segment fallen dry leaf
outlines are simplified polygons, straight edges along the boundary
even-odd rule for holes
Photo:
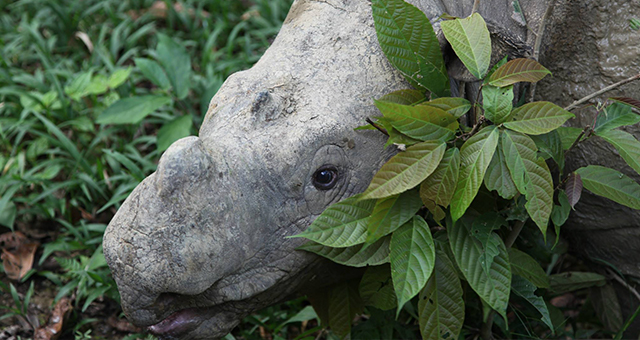
[[[148,13],[152,16],[158,18],[166,18],[168,13],[168,9],[167,4],[163,1],[155,1],[152,5],[148,10],[131,10],[126,13],[134,20],[136,20],[140,17],[146,13]],[[172,5],[175,12],[181,13],[185,11],[184,6],[180,3],[177,2]],[[195,17],[195,12],[193,8],[188,8],[187,12],[190,17]],[[207,18],[211,15],[206,11],[201,11],[200,15],[205,18]]]
[[[0,235],[0,248],[16,248],[19,244],[27,243],[28,239],[21,231],[17,231],[15,232],[8,232]]]
[[[58,301],[53,310],[51,315],[48,320],[47,324],[37,329],[34,334],[34,340],[54,340],[58,339],[61,334],[62,329],[64,321],[71,311],[72,309],[71,300],[65,297]]]
[[[6,273],[9,278],[17,281],[23,278],[33,265],[35,253],[38,247],[39,243],[35,242],[30,242],[26,236],[18,231],[14,233],[7,233],[0,235],[0,246],[2,246],[2,255],[0,256]]]
[[[107,319],[107,324],[118,331],[123,332],[134,333],[138,333],[142,331],[142,329],[131,324],[128,320],[116,318],[115,316],[112,316]]]

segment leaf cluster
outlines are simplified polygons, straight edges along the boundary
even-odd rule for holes
[[[586,139],[596,136],[612,144],[631,168],[640,174],[640,143],[634,136],[616,128],[640,122],[639,116],[631,111],[640,107],[633,99],[619,98],[597,110],[593,125],[581,130],[562,126],[575,115],[551,102],[539,101],[517,106],[514,102],[516,82],[535,83],[551,73],[534,59],[503,59],[492,67],[490,34],[483,18],[475,13],[466,18],[449,18],[440,22],[445,37],[460,60],[481,85],[475,105],[465,99],[448,97],[449,83],[438,41],[429,21],[421,11],[401,0],[373,0],[371,6],[381,50],[414,88],[387,94],[374,102],[381,114],[373,124],[389,136],[387,145],[394,144],[400,151],[380,168],[364,192],[328,207],[300,236],[311,240],[300,248],[344,265],[367,268],[358,286],[333,287],[329,297],[328,324],[340,338],[349,337],[353,318],[361,312],[364,305],[380,310],[396,309],[396,319],[404,311],[415,314],[423,339],[457,339],[473,304],[469,302],[469,288],[481,303],[484,327],[470,322],[473,327],[488,329],[482,336],[489,337],[496,312],[508,324],[507,312],[511,301],[523,301],[529,305],[529,314],[550,333],[557,331],[543,294],[604,285],[604,277],[593,273],[549,276],[535,258],[513,246],[522,228],[536,227],[545,241],[552,223],[556,238],[580,196],[582,188],[634,209],[640,209],[640,185],[616,170],[596,165],[591,165],[566,173],[564,154]],[[470,127],[461,123],[460,118],[470,113]],[[410,301],[417,297],[417,309]]]

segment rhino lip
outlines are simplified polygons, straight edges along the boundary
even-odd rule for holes
[[[165,337],[178,337],[192,331],[200,325],[204,320],[202,317],[204,311],[199,308],[190,308],[177,311],[173,313],[158,323],[147,327],[148,331],[155,335]]]

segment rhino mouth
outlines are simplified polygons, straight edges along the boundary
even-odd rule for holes
[[[183,336],[197,328],[204,320],[203,317],[208,311],[201,308],[190,308],[188,309],[184,309],[173,313],[166,318],[156,324],[152,325],[147,328],[149,332],[157,336],[161,336],[165,338],[179,337]]]
[[[235,314],[224,310],[223,306],[229,303],[207,307],[196,307],[183,309],[175,311],[157,323],[147,327],[148,331],[153,334],[164,340],[177,339],[217,339],[222,337],[235,327],[237,323]]]

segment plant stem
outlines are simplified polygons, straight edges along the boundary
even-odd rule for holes
[[[472,15],[477,11],[479,4],[480,0],[475,0],[474,3],[472,10],[470,15]]]
[[[589,126],[585,126],[579,135],[570,147],[566,150],[565,154],[572,150],[581,140],[582,138],[585,134],[590,128]]]
[[[387,131],[383,128],[378,125],[369,118],[366,118],[366,122],[368,123],[378,130],[384,134],[388,137],[389,137],[389,135]]]
[[[505,245],[507,249],[511,248],[517,238],[522,230],[524,226],[525,222],[523,221],[517,221],[514,226],[511,232],[505,241]]]
[[[556,1],[552,1],[548,6],[541,20],[538,30],[537,34],[534,32],[536,35],[533,51],[533,56],[532,56],[534,60],[538,61],[539,57],[542,40],[546,26],[547,19],[553,10]],[[529,103],[534,101],[536,86],[537,83],[532,83],[529,92]]]
[[[624,287],[633,295],[640,301],[640,294],[635,288],[631,286],[615,272],[609,268],[607,268],[607,273],[611,276]]]
[[[565,110],[569,111],[575,108],[579,105],[599,95],[609,91],[626,84],[633,81],[640,79],[640,73],[628,78],[623,80],[617,83],[613,84],[595,92],[580,99],[574,102],[570,105],[564,108]]]

